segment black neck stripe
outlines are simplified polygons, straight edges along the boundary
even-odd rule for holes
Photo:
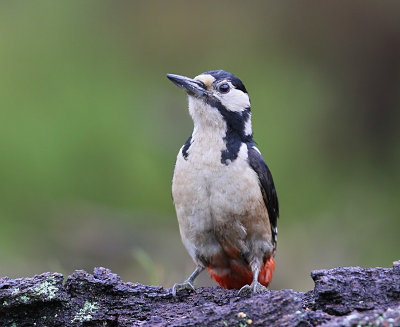
[[[182,149],[182,154],[185,160],[187,160],[188,155],[189,155],[188,151],[190,147],[192,138],[192,137],[191,135],[185,143]]]
[[[245,126],[246,122],[250,119],[250,111],[251,113],[250,106],[240,112],[229,111],[223,106],[221,102],[214,98],[208,98],[206,101],[209,105],[217,109],[220,113],[224,119],[227,125],[227,129],[226,134],[224,138],[226,145],[226,150],[221,151],[221,162],[224,164],[228,164],[236,159],[238,155],[242,143],[252,143],[252,135],[245,135]]]

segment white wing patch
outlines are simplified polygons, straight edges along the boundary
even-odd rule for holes
[[[261,153],[259,149],[255,146],[253,144],[252,148],[255,149],[261,156]]]

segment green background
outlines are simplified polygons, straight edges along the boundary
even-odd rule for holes
[[[159,284],[168,287],[186,277],[195,268],[180,241],[170,190],[175,156],[192,131],[185,94],[165,78],[166,72],[193,76],[210,69],[223,69],[240,76],[251,96],[255,138],[274,176],[281,207],[276,273],[271,287],[304,290],[311,288],[310,270],[349,265],[389,266],[399,258],[400,232],[400,164],[400,3],[396,1],[299,2],[227,1],[1,1],[0,11],[0,276],[23,277],[54,269],[67,275],[75,269],[92,270],[95,265],[108,267],[128,281]],[[210,286],[211,282],[204,273],[197,284]]]

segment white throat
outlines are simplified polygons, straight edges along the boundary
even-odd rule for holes
[[[227,125],[224,119],[216,108],[210,106],[203,101],[190,96],[189,97],[189,111],[194,123],[194,129],[192,135],[191,146],[189,150],[190,155],[189,160],[199,163],[216,165],[216,163],[220,164],[221,160],[221,151],[226,150],[226,144],[224,139],[226,135]]]
[[[210,132],[214,131],[214,133],[218,134],[222,133],[225,137],[225,135],[227,128],[226,122],[217,109],[207,104],[203,101],[199,99],[190,96],[188,97],[189,103],[189,112],[193,120],[194,126],[194,132],[208,131]]]

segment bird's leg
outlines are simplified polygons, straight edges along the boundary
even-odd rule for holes
[[[253,280],[251,284],[249,285],[244,285],[239,291],[239,295],[242,295],[248,293],[258,293],[262,292],[267,291],[267,288],[258,282],[258,277],[260,270],[260,268],[258,264],[256,267],[252,268],[253,274]]]
[[[198,266],[196,268],[187,280],[180,284],[175,284],[172,289],[172,294],[175,298],[176,297],[176,293],[182,290],[186,289],[195,291],[193,284],[192,285],[193,282],[197,277],[204,269],[204,267]]]

